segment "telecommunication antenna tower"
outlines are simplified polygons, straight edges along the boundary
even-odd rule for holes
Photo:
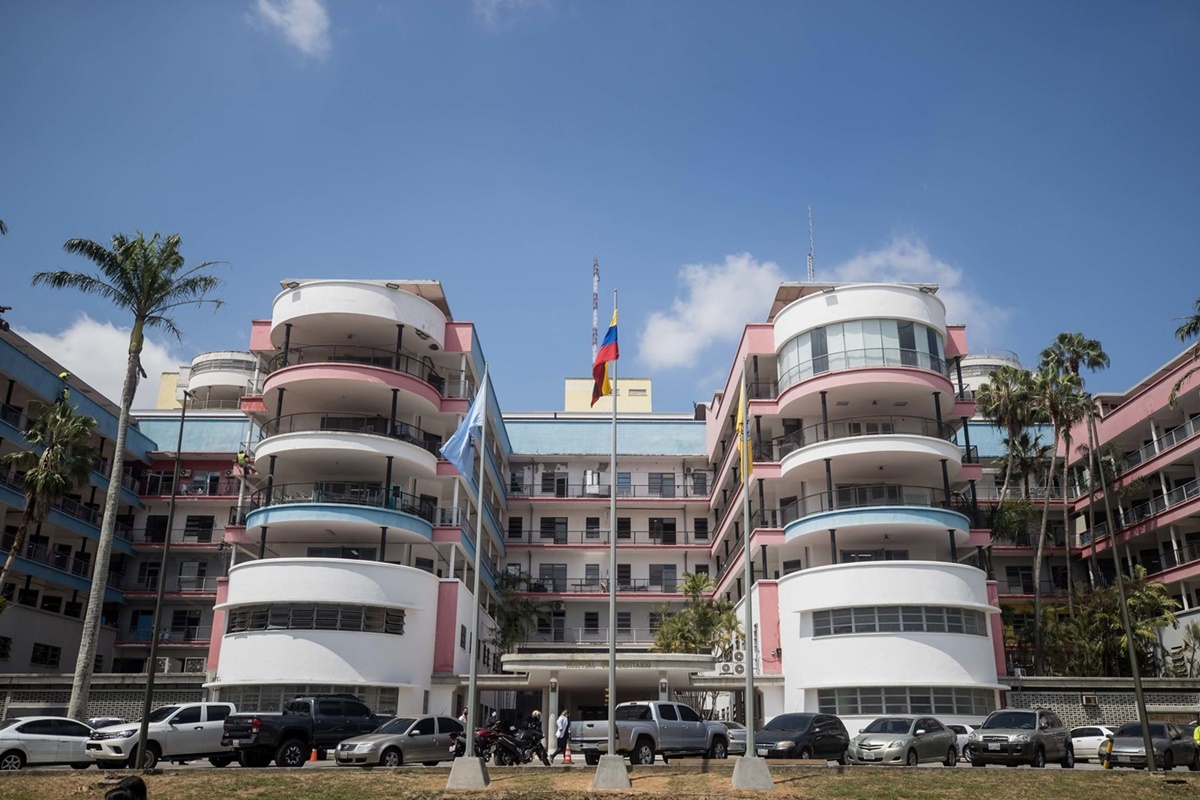
[[[592,360],[595,361],[598,351],[598,299],[599,277],[599,269],[598,258],[594,257],[592,271]]]
[[[812,207],[808,206],[808,223],[810,246],[807,258],[807,281],[810,283],[814,282],[814,245],[813,226]]]

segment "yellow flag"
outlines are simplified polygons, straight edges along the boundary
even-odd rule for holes
[[[739,452],[742,475],[748,478],[753,472],[753,454],[744,442],[747,403],[745,383],[743,379],[736,423],[737,448]]]

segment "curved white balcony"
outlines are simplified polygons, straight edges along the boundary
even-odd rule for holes
[[[819,293],[807,295],[791,303],[776,314],[774,321],[775,350],[779,350],[782,345],[800,333],[834,323],[856,320],[887,319],[913,321],[933,328],[945,335],[946,328],[945,305],[936,295],[913,286],[897,284],[847,284]],[[859,349],[852,344],[845,349],[852,350]]]
[[[969,543],[970,518],[946,506],[943,490],[919,486],[883,484],[840,486],[834,492],[832,506],[827,492],[816,493],[797,500],[781,510],[787,545],[808,544],[824,545],[831,529],[836,530],[839,548],[852,549],[864,547],[876,548],[885,543],[891,548],[906,547],[920,552],[939,553],[949,549],[948,531],[954,531],[955,546],[965,546]]]
[[[970,566],[940,562],[872,562],[813,568],[785,576],[779,582],[779,608],[795,611],[781,616],[781,644],[786,654],[785,669],[788,691],[833,687],[888,686],[922,686],[998,688],[990,625],[982,626],[986,635],[917,630],[813,636],[813,611],[862,607],[920,607],[969,609],[990,614],[999,612],[987,602],[985,573]]]
[[[217,608],[226,610],[229,626],[222,639],[216,684],[381,684],[405,686],[425,686],[432,672],[439,579],[427,572],[404,566],[372,562],[331,559],[267,559],[237,565],[230,570],[228,600]],[[357,609],[373,620],[360,626],[378,630],[347,630]],[[232,618],[239,608],[247,612],[245,624],[236,624]],[[389,625],[371,624],[386,616]]]
[[[274,455],[289,474],[321,474],[332,460],[349,473],[376,470],[390,457],[397,474],[433,477],[436,473],[441,437],[406,423],[392,423],[390,419],[373,415],[335,413],[293,414],[270,420],[262,426],[261,439],[255,449],[256,459],[267,459]]]
[[[268,529],[268,542],[275,533],[286,536],[288,542],[373,542],[378,540],[381,528],[388,528],[388,541],[392,543],[429,543],[432,539],[433,523],[437,509],[421,497],[402,491],[395,485],[388,494],[379,482],[316,481],[312,482],[276,484],[255,494],[251,500],[257,507],[246,515],[247,534],[253,538],[255,529]]]
[[[377,281],[333,280],[291,281],[273,302],[271,337],[273,344],[280,347],[284,344],[286,326],[291,325],[290,345],[296,347],[308,344],[343,340],[350,334],[361,344],[384,347],[396,342],[398,326],[404,325],[403,344],[410,349],[422,352],[444,349],[447,312],[428,300],[404,289],[402,284]]]
[[[193,359],[183,386],[195,396],[189,405],[203,407],[235,407],[242,396],[258,393],[261,382],[257,372],[257,361],[250,353],[242,351],[214,351],[202,354]]]
[[[963,454],[956,441],[957,434],[952,426],[930,419],[908,416],[874,416],[830,421],[807,426],[784,437],[765,443],[755,455],[762,459],[780,461],[781,477],[810,481],[824,478],[826,459],[833,459],[834,478],[838,482],[880,480],[901,476],[908,482],[941,482],[940,461],[946,459],[949,478],[954,479],[960,471]]]

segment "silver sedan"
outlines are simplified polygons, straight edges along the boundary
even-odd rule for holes
[[[958,753],[956,734],[931,717],[890,716],[876,719],[852,739],[846,753],[847,764],[892,764],[914,766],[924,762],[940,762],[947,766],[956,766]]]
[[[344,740],[334,750],[335,762],[340,766],[384,766],[393,767],[415,763],[433,766],[442,761],[451,760],[451,734],[463,732],[463,725],[450,717],[431,716],[397,717],[388,721],[371,733]]]

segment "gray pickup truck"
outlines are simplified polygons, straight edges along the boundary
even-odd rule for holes
[[[727,758],[729,735],[724,723],[703,720],[690,706],[671,702],[641,701],[621,703],[615,708],[617,754],[627,755],[633,764],[649,765],[654,762],[657,753],[665,758],[672,756],[693,756],[722,759]],[[607,751],[609,722],[603,720],[571,723],[570,740],[573,749],[582,752],[588,765],[596,765],[602,753]]]

